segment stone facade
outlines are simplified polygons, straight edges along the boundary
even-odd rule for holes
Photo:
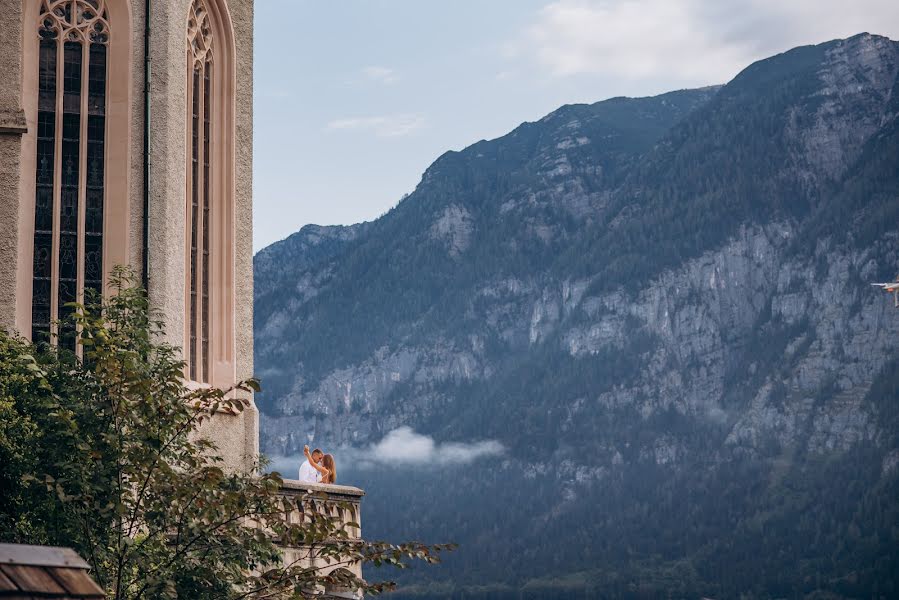
[[[186,339],[186,275],[189,256],[187,186],[190,130],[187,101],[186,32],[191,0],[105,0],[110,39],[108,52],[103,264],[106,274],[114,264],[127,263],[142,273],[144,244],[145,25],[149,6],[149,118],[148,286],[152,304],[165,316],[169,341],[184,348]],[[202,0],[216,21],[221,69],[215,114],[217,133],[212,137],[216,158],[212,204],[221,220],[213,232],[212,248],[222,261],[212,282],[211,384],[223,386],[253,375],[252,300],[252,114],[253,0]],[[41,0],[18,0],[4,4],[0,17],[0,68],[4,80],[0,90],[0,257],[0,326],[30,337],[34,232],[37,107],[37,35]],[[229,468],[250,469],[258,452],[258,412],[253,404],[240,416],[223,415],[212,420],[205,431],[217,444]],[[72,6],[98,6],[98,0],[72,0]]]

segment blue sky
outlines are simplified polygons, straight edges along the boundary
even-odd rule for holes
[[[294,232],[306,224],[348,224],[376,218],[414,188],[427,166],[442,153],[502,135],[524,121],[534,121],[563,104],[595,101],[619,95],[636,96],[726,82],[750,62],[793,47],[868,31],[899,39],[899,3],[895,0],[514,0],[340,0],[322,3],[303,0],[256,0],[255,27],[254,248],[259,249]]]

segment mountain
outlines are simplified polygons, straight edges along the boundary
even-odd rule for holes
[[[255,332],[263,451],[277,457],[294,457],[306,442],[337,449],[342,479],[366,487],[366,535],[459,542],[462,548],[440,568],[415,571],[404,579],[406,596],[503,598],[696,596],[889,597],[899,593],[899,310],[868,282],[893,280],[899,265],[899,42],[863,33],[851,38],[796,49],[752,64],[725,86],[567,106],[498,138],[438,157],[414,191],[379,220],[349,227],[308,227],[257,254]],[[437,450],[468,442],[469,450],[424,467],[387,453],[386,465],[353,461],[403,425],[433,439]],[[478,451],[487,440],[502,453]]]

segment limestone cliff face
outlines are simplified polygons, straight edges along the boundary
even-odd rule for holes
[[[379,439],[385,433],[403,424],[421,425],[434,416],[452,392],[434,389],[489,380],[507,357],[493,356],[484,348],[486,339],[521,343],[520,353],[546,344],[572,357],[626,351],[635,335],[652,340],[640,353],[631,379],[595,396],[568,398],[566,419],[574,428],[580,413],[629,406],[645,417],[673,408],[681,413],[727,425],[726,443],[751,451],[772,437],[787,445],[810,431],[802,445],[815,452],[848,447],[862,440],[877,442],[883,434],[863,400],[871,384],[899,344],[899,317],[888,298],[866,284],[880,276],[881,265],[899,265],[899,231],[893,231],[866,249],[835,248],[824,240],[810,256],[798,259],[790,253],[797,227],[780,222],[741,229],[726,245],[646,282],[639,293],[588,294],[589,281],[509,279],[485,283],[468,304],[467,317],[482,324],[482,332],[456,342],[437,334],[426,344],[383,346],[365,361],[330,371],[314,388],[294,392],[279,400],[277,416],[265,415],[262,430],[269,453],[294,454],[305,443],[323,438],[333,445],[362,445]],[[620,449],[608,448],[609,465]]]
[[[430,167],[413,193],[376,222],[345,228],[308,228],[256,256],[256,363],[263,378],[261,445],[271,455],[296,455],[305,443],[362,449],[404,424],[441,441],[499,440],[507,452],[484,474],[455,473],[450,486],[459,493],[516,497],[482,525],[490,530],[509,520],[536,536],[503,560],[529,573],[527,553],[577,514],[591,523],[583,557],[558,550],[558,569],[589,568],[609,536],[638,540],[646,532],[647,506],[669,506],[673,498],[702,488],[712,497],[729,497],[727,517],[708,525],[718,505],[690,504],[673,543],[683,555],[726,556],[724,529],[756,535],[760,524],[786,506],[777,494],[786,472],[819,473],[819,461],[849,460],[860,452],[875,466],[852,490],[881,489],[897,476],[899,428],[890,397],[899,345],[899,310],[869,282],[891,280],[899,269],[899,43],[865,34],[778,55],[750,66],[726,86],[564,107],[501,138],[442,156]],[[467,540],[490,557],[506,552],[456,521],[446,498],[425,493],[390,496],[405,483],[373,493],[394,502],[418,502],[419,526]],[[820,517],[835,523],[835,508]]]

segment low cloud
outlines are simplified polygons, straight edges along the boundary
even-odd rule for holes
[[[899,3],[894,0],[858,0],[850,4],[839,0],[728,0],[712,3],[701,0],[556,0],[540,9],[531,23],[504,47],[507,58],[535,64],[548,76],[602,75],[627,80],[661,78],[680,80],[685,84],[724,83],[753,61],[798,45],[817,43],[866,31],[896,38],[899,33]]]
[[[494,440],[485,440],[468,443],[452,442],[436,443],[432,437],[417,433],[408,426],[402,426],[390,432],[378,442],[364,448],[344,448],[331,449],[323,446],[326,452],[333,452],[339,471],[343,468],[352,467],[360,469],[372,469],[380,466],[395,467],[399,465],[423,468],[435,468],[468,465],[476,460],[503,455],[507,449],[499,442]],[[306,460],[301,453],[295,456],[270,456],[267,471],[277,471],[289,478],[297,477],[298,466]]]
[[[478,459],[502,454],[505,450],[502,444],[494,440],[481,441],[469,443],[447,442],[437,444],[432,437],[417,433],[409,427],[403,426],[392,431],[366,451],[361,453],[359,457],[362,462],[381,464],[402,464],[424,466],[459,465],[468,464]]]
[[[326,129],[332,131],[356,131],[371,132],[380,137],[397,137],[409,135],[421,129],[425,123],[424,115],[417,114],[398,114],[377,116],[344,118],[331,121],[327,124]]]
[[[362,74],[365,79],[382,84],[392,84],[398,80],[398,75],[393,69],[382,66],[368,66],[362,69]]]

